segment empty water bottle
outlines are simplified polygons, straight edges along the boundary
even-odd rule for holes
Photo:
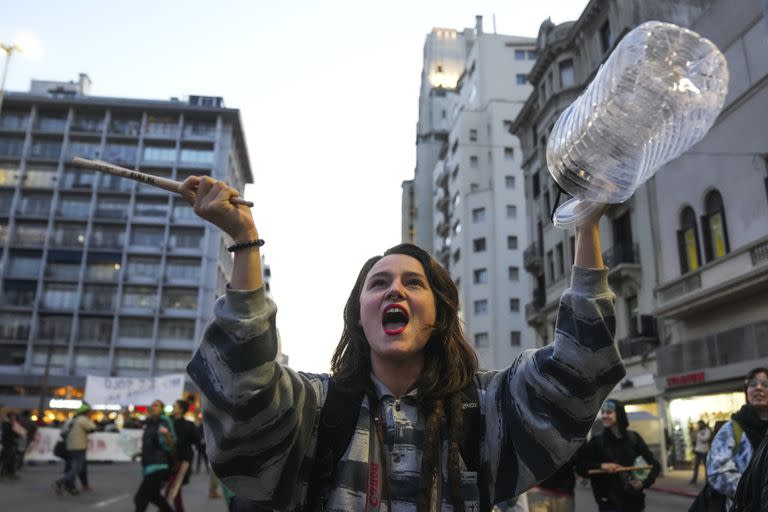
[[[556,182],[574,198],[560,206],[555,214],[554,222],[559,227],[567,228],[577,224],[605,203],[620,203],[628,199],[636,189],[666,163],[680,155],[703,137],[711,127],[721,110],[727,93],[728,73],[725,57],[712,42],[692,31],[669,23],[650,21],[635,28],[622,39],[585,91],[560,115],[549,138],[546,154],[549,171]]]

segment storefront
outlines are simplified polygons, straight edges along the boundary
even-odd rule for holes
[[[666,389],[659,401],[662,415],[666,414],[666,422],[669,445],[668,452],[670,456],[669,464],[679,469],[691,467],[694,456],[693,451],[698,420],[704,421],[714,433],[719,429],[722,424],[730,419],[732,414],[739,410],[745,402],[743,377],[716,380],[712,379],[712,371],[701,371],[687,374],[667,377],[664,382]],[[741,374],[740,370],[731,373]]]

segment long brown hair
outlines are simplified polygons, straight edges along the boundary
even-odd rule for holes
[[[369,345],[360,323],[360,296],[367,274],[382,257],[394,254],[408,255],[419,261],[435,297],[436,307],[436,319],[432,334],[424,348],[424,366],[417,382],[419,411],[425,416],[426,429],[422,457],[421,479],[417,499],[417,511],[426,511],[431,497],[433,474],[440,464],[441,442],[441,427],[448,408],[449,446],[449,480],[454,510],[464,511],[459,468],[459,441],[462,428],[461,391],[471,383],[478,366],[477,354],[465,339],[458,314],[459,306],[458,290],[446,269],[420,247],[406,243],[388,249],[383,255],[370,258],[362,267],[344,308],[344,328],[331,362],[331,368],[335,381],[357,389],[368,389],[370,385],[371,362]]]

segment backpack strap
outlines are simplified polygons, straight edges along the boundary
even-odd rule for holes
[[[355,432],[362,402],[364,391],[351,390],[340,385],[331,377],[328,382],[328,389],[325,402],[320,414],[316,452],[308,489],[306,503],[304,510],[315,511],[320,503],[324,504],[328,497],[336,467],[346,450]]]
[[[731,420],[732,422],[733,431],[735,443],[733,451],[734,455],[738,450],[739,445],[743,435],[743,428],[737,420]]]
[[[482,459],[481,448],[484,444],[485,438],[485,418],[481,410],[478,391],[474,377],[471,382],[462,390],[462,437],[459,447],[460,453],[469,471],[477,472],[477,481],[480,497],[480,512],[489,512],[491,508],[489,489],[489,477],[487,468],[482,465]]]

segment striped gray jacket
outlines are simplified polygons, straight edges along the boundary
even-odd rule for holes
[[[277,343],[275,323],[276,307],[262,291],[229,291],[215,303],[215,320],[207,327],[201,345],[186,369],[203,394],[203,415],[208,455],[215,472],[226,486],[237,494],[260,502],[267,510],[296,511],[303,508],[316,449],[319,416],[327,391],[328,375],[297,372],[275,362]],[[614,344],[614,297],[607,284],[607,269],[573,268],[571,287],[562,294],[553,343],[537,350],[527,350],[505,370],[478,372],[475,379],[485,427],[484,446],[480,447],[482,464],[490,479],[487,490],[493,503],[523,493],[568,460],[584,440],[605,397],[626,373]],[[372,510],[415,511],[425,421],[416,408],[413,393],[396,400],[382,384],[375,382],[386,420],[383,438],[388,475],[389,503],[371,503],[368,463],[371,444],[379,442],[371,430],[367,398],[363,400],[356,431],[336,470],[326,510],[343,511]],[[462,471],[462,490],[467,510],[476,510],[479,494],[476,473]],[[442,486],[438,488],[439,510],[452,510],[447,480],[447,444],[442,445]]]

